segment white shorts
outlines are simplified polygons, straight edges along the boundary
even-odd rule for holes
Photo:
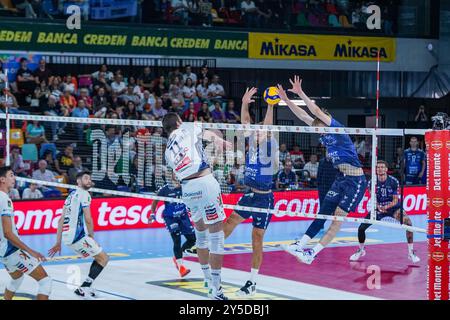
[[[223,208],[222,198],[220,185],[211,173],[210,174],[202,177],[182,182],[182,198],[185,204],[190,210],[193,222],[197,222],[203,218],[204,224],[212,224],[223,221],[226,217]]]
[[[101,253],[103,250],[96,241],[92,238],[88,236],[86,236],[81,239],[75,243],[73,244],[68,245],[69,247],[79,254],[85,258],[89,257],[93,257]]]
[[[0,259],[4,265],[8,273],[12,273],[16,271],[20,271],[24,274],[29,274],[33,272],[40,264],[40,263],[37,259],[33,257],[28,253],[24,251],[19,249],[10,255],[6,257]]]

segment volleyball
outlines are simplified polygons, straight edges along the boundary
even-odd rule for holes
[[[277,88],[272,86],[273,87],[269,87],[264,91],[263,98],[268,104],[274,105],[278,104],[281,100],[277,92],[278,92],[278,90]]]

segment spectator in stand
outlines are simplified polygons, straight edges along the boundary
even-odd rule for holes
[[[214,109],[211,113],[212,118],[214,123],[225,123],[226,121],[225,114],[222,110],[221,104],[218,102],[217,101],[214,105],[215,108]]]
[[[228,176],[228,180],[227,182],[231,187],[231,191],[236,192],[245,192],[246,188],[247,188],[244,183],[245,175],[244,171],[244,167],[240,165],[236,160],[234,165],[229,172]]]
[[[72,167],[73,163],[74,156],[73,153],[73,146],[71,145],[67,145],[64,150],[64,151],[59,153],[56,158],[55,162],[56,172],[60,175],[64,175],[67,179],[68,170]]]
[[[137,110],[135,103],[132,101],[128,101],[125,110],[124,108],[125,117],[123,118],[130,120],[140,120],[140,115],[138,111]]]
[[[197,103],[199,100],[197,96],[196,90],[193,82],[191,78],[187,78],[182,90],[183,94],[183,97],[186,105],[189,105],[191,101],[192,102]]]
[[[186,0],[171,0],[171,6],[174,17],[178,17],[181,23],[182,24],[186,26],[188,25],[188,15],[189,13],[188,8],[188,4]]]
[[[56,169],[54,155],[52,150],[46,150],[43,155],[42,159],[46,161],[47,165],[47,169],[53,172],[54,174],[56,171]]]
[[[43,126],[37,121],[32,121],[32,123],[28,123],[25,134],[27,143],[39,145],[43,143],[48,143],[48,142],[45,135],[45,130]]]
[[[397,146],[396,151],[394,158],[394,161],[392,165],[392,168],[394,168],[394,175],[398,177],[402,177],[404,176],[402,170],[403,165],[403,161],[404,151],[402,147],[398,147]]]
[[[170,92],[169,91],[169,87],[165,77],[162,74],[159,78],[157,85],[155,89],[156,95],[160,97],[166,93]]]
[[[6,108],[8,108],[8,113],[15,114],[31,114],[27,111],[21,110],[19,109],[19,105],[15,96],[10,92],[9,88],[5,88],[3,89],[4,95],[0,95],[0,113],[6,113]]]
[[[149,104],[152,108],[155,106],[156,102],[156,97],[147,90],[145,90],[142,98],[140,101],[140,103],[137,108],[139,112],[142,112],[144,109],[145,105]]]
[[[46,105],[43,107],[44,115],[49,116],[63,116],[64,114],[55,96],[51,95],[50,95]],[[51,128],[53,141],[57,141],[59,139],[58,134],[63,134],[65,133],[64,129],[67,123],[63,122],[50,122],[50,124],[49,124]]]
[[[155,118],[153,114],[153,110],[152,106],[148,103],[147,103],[143,106],[143,110],[141,112],[141,116],[142,120],[147,120],[151,121],[155,120]]]
[[[67,91],[68,89],[72,95],[76,93],[76,88],[71,74],[67,74],[64,82],[62,85],[63,92]]]
[[[1,59],[0,60],[0,93],[4,91],[3,90],[6,86],[7,81],[7,77],[5,71],[3,69],[3,63]]]
[[[41,199],[44,197],[42,193],[38,188],[38,186],[36,183],[32,183],[28,186],[30,187],[25,188],[22,195],[22,199],[25,200]]]
[[[155,120],[160,120],[167,114],[167,110],[165,110],[162,106],[162,99],[158,97],[156,100],[155,106],[152,111],[152,115],[153,115]]]
[[[80,90],[80,94],[78,98],[78,104],[81,100],[85,102],[85,106],[89,111],[91,114],[93,110],[93,100],[90,96],[89,94],[89,90],[86,88],[81,88]]]
[[[70,89],[65,87],[63,96],[60,97],[60,101],[61,111],[63,116],[69,116],[70,114],[77,105],[77,102],[75,98],[72,94]]]
[[[177,113],[181,118],[183,115],[183,107],[184,105],[180,100],[176,99],[172,99],[171,102],[170,112],[172,112]]]
[[[14,7],[21,11],[24,11],[25,15],[26,18],[30,18],[33,19],[37,18],[37,14],[35,12],[31,3],[27,0],[12,0],[12,5],[13,3]]]
[[[75,156],[73,159],[73,166],[68,170],[68,174],[69,180],[67,181],[71,184],[77,185],[76,184],[76,177],[78,173],[82,172],[86,172],[88,171],[86,167],[83,166],[81,157],[79,156]]]
[[[148,66],[144,68],[143,73],[139,76],[138,81],[138,85],[144,90],[150,90],[154,85],[155,76],[149,66]]]
[[[316,154],[312,154],[310,157],[310,161],[304,165],[303,170],[304,170],[308,171],[311,181],[309,181],[313,184],[315,184],[317,180],[318,169],[319,167],[318,158]]]
[[[72,110],[72,117],[83,118],[89,118],[89,111],[86,107],[85,102],[84,100],[79,100],[78,102],[78,106]],[[84,123],[74,123],[73,125],[75,129],[77,136],[78,140],[83,140],[84,132]]]
[[[243,0],[241,4],[241,8],[243,20],[245,21],[246,27],[257,27],[259,26],[259,22],[258,9],[253,1],[249,0]]]
[[[419,142],[417,137],[411,137],[410,142],[410,147],[404,151],[403,161],[403,165],[405,169],[405,181],[404,179],[406,185],[413,185],[420,184],[425,172],[426,166],[426,156],[425,152],[418,148]]]
[[[197,113],[195,110],[195,106],[193,102],[191,102],[190,101],[188,110],[185,111],[182,118],[184,120],[182,121],[192,122],[197,121]]]
[[[183,74],[183,82],[186,83],[188,78],[190,78],[192,81],[193,86],[195,87],[197,83],[197,75],[194,73],[193,73],[190,65],[186,65],[185,70],[185,74]]]
[[[40,59],[38,68],[33,72],[33,76],[35,77],[36,84],[40,84],[43,80],[47,84],[52,82],[54,77],[53,76],[51,71],[48,67],[47,69],[46,61],[43,57],[42,59]]]
[[[213,102],[218,102],[222,103],[222,99],[225,95],[225,92],[223,87],[219,82],[220,79],[218,75],[214,75],[212,79],[212,83],[209,85],[208,90],[208,95],[209,99]]]
[[[279,150],[279,159],[280,163],[284,163],[290,156],[288,150],[287,152],[287,147],[284,143],[280,145]]]
[[[110,146],[116,143],[120,144],[120,139],[118,135],[116,133],[116,129],[115,127],[111,125],[112,126],[107,126],[105,130],[105,133],[107,141],[107,146]]]
[[[204,77],[196,89],[198,98],[202,102],[209,102],[208,89],[209,85],[209,81],[208,77]]]
[[[53,172],[47,169],[47,162],[44,160],[40,160],[38,164],[39,168],[32,173],[32,179],[41,181],[46,182],[57,182],[56,178]],[[45,186],[41,186],[40,188],[45,198],[46,197],[60,197],[61,193],[58,189],[54,189],[50,187]]]
[[[209,70],[207,66],[205,64],[203,67],[202,65],[201,71],[198,77],[198,81],[202,81],[205,77],[209,79],[212,79],[212,75]]]
[[[61,86],[60,81],[58,77],[54,77],[49,87],[49,90],[53,96],[54,96],[59,100],[62,95]]]
[[[20,59],[20,67],[17,71],[16,75],[16,79],[17,87],[20,93],[24,94],[25,96],[34,94],[33,93],[36,85],[35,77],[34,77],[32,72],[28,67],[28,60],[24,57]]]
[[[203,102],[200,110],[197,115],[199,121],[207,123],[212,123],[213,121],[213,119],[207,103],[205,102]]]
[[[128,85],[130,86],[127,86],[127,91],[123,94],[118,97],[121,102],[121,104],[125,104],[125,105],[130,101],[132,101],[135,105],[139,105],[140,103],[140,96],[134,93],[134,88],[132,85]]]
[[[112,92],[118,95],[124,94],[127,90],[127,87],[124,81],[123,82],[123,77],[121,74],[117,74],[116,76],[115,74],[114,80],[111,84],[111,86]]]
[[[94,78],[93,84],[95,92],[96,91],[97,91],[101,88],[105,89],[106,92],[111,93],[112,91],[112,89],[110,85],[108,79],[107,81],[106,75],[104,72],[100,72],[102,73],[99,73],[98,78]]]
[[[95,72],[92,74],[92,78],[95,80],[100,80],[100,76],[102,75],[104,79],[108,82],[110,82],[113,80],[114,76],[114,75],[112,72],[108,71],[108,67],[106,64],[102,64],[99,69],[99,70]]]
[[[162,105],[164,109],[169,110],[171,109],[172,105],[172,101],[170,97],[169,93],[164,93],[161,97],[162,101]]]
[[[294,163],[294,167],[302,169],[305,164],[305,161],[304,156],[302,151],[300,151],[300,147],[298,145],[294,145],[292,151],[290,151],[290,158],[293,162]]]
[[[171,99],[176,99],[180,101],[184,104],[183,99],[184,101],[183,96],[182,84],[180,78],[181,77],[176,76],[172,82],[169,88],[169,94]]]
[[[180,69],[179,67],[175,67],[174,70],[170,71],[168,74],[168,79],[169,83],[173,83],[176,77],[178,77],[179,78],[181,85],[183,81],[183,75],[180,71]]]
[[[43,113],[42,107],[47,103],[48,98],[51,94],[49,87],[47,86],[45,81],[42,81],[35,89],[33,97],[33,100],[36,101],[34,105],[32,104],[33,107],[38,107],[41,114]]]
[[[266,28],[269,27],[271,19],[273,15],[273,13],[271,9],[271,6],[270,1],[258,0],[256,0],[256,4],[258,17],[257,19],[258,27],[262,27]]]
[[[414,120],[416,123],[416,127],[420,129],[427,129],[429,126],[428,120],[429,118],[425,111],[425,107],[424,105],[420,105],[419,109],[416,115]]]
[[[352,13],[351,19],[352,21],[352,25],[361,30],[365,27],[365,24],[363,22],[363,16],[361,10],[361,8],[355,8],[355,9]]]
[[[97,95],[93,97],[93,108],[94,116],[98,118],[102,118],[106,117],[107,110],[109,109],[111,105],[111,101],[110,100],[106,95],[105,89],[104,88],[100,88]]]
[[[277,175],[276,184],[276,188],[278,189],[297,188],[298,183],[298,179],[296,174],[295,173],[292,169],[293,164],[291,160],[286,160],[285,163],[284,168],[279,171]]]
[[[143,95],[143,91],[140,85],[138,85],[136,78],[132,76],[131,75],[128,79],[127,87],[128,86],[132,86],[134,87],[133,92],[138,95],[142,98]],[[150,88],[153,89],[154,89],[155,85],[156,87],[155,81],[153,81],[153,87]]]
[[[20,199],[20,194],[18,190],[15,188],[13,188],[9,190],[8,196],[9,196],[11,200],[20,200],[21,198]]]
[[[26,177],[25,166],[22,155],[20,153],[20,148],[17,146],[12,146],[11,149],[10,160],[11,168],[15,174],[16,176],[25,177]]]
[[[235,106],[233,99],[228,101],[227,109],[225,113],[225,117],[227,122],[230,123],[240,123],[241,120],[239,115],[234,108]]]

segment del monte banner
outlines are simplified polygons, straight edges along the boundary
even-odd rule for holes
[[[157,28],[152,26],[128,27],[88,25],[81,25],[81,30],[68,30],[64,24],[48,23],[34,23],[36,24],[0,21],[0,50],[7,50],[49,52],[55,51],[62,52],[129,54],[162,55],[173,56],[199,56],[248,58],[248,34],[243,32],[227,32],[200,30],[168,29]]]

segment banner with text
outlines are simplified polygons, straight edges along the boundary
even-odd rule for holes
[[[147,223],[152,201],[140,198],[92,198],[91,210],[94,222],[95,231],[165,227],[162,215],[164,208],[164,203],[160,201],[156,213],[156,222],[150,225]],[[58,221],[62,213],[63,200],[39,200],[35,201],[14,201],[14,207],[16,224],[20,234],[39,234],[56,232]],[[297,191],[275,192],[275,209],[283,211],[274,215],[271,221],[305,220],[296,215],[300,213],[318,213],[319,207],[318,194],[316,190],[310,191]],[[404,199],[403,204],[406,214],[413,215],[426,213],[426,192],[425,187],[406,187],[404,191]],[[364,217],[367,213],[367,206],[369,198],[367,193],[355,211],[351,216]],[[232,194],[223,194],[223,200],[224,204],[236,205],[242,194],[237,192]],[[225,210],[228,217],[232,210]]]
[[[41,52],[107,53],[114,54],[139,54],[173,56],[233,57],[248,58],[248,33],[242,32],[224,32],[203,30],[199,32],[194,30],[168,29],[157,28],[150,26],[142,26],[138,28],[131,27],[105,26],[82,25],[80,30],[68,30],[65,25],[53,23],[45,24],[16,23],[10,22],[0,22],[0,50],[11,50]]]
[[[287,34],[255,33],[249,33],[249,58],[260,59],[278,59],[301,60],[323,60],[346,61],[376,61],[379,50],[381,62],[394,62],[396,57],[396,41],[394,38],[372,37],[367,37],[319,35]]]

